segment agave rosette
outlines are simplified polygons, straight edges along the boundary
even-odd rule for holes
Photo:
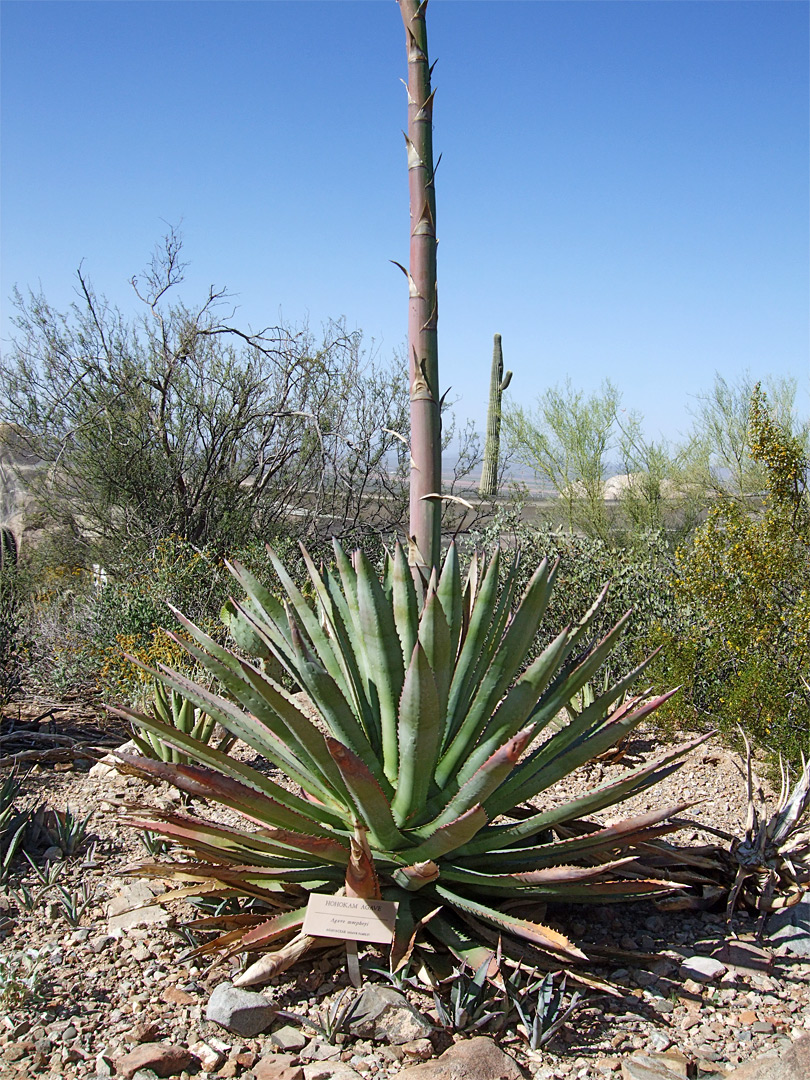
[[[238,563],[230,567],[245,596],[228,604],[227,620],[240,652],[223,647],[178,613],[187,637],[176,638],[223,689],[221,695],[165,667],[155,676],[285,774],[285,784],[156,717],[122,710],[140,728],[186,755],[194,764],[125,759],[182,790],[235,810],[247,823],[243,830],[175,812],[133,810],[131,824],[159,833],[183,849],[182,862],[142,866],[140,870],[184,883],[173,895],[249,896],[263,900],[279,913],[252,926],[246,919],[213,944],[234,951],[276,949],[240,981],[258,981],[283,968],[316,943],[301,932],[307,892],[339,892],[399,901],[393,956],[406,955],[420,926],[464,957],[477,959],[474,928],[518,938],[558,959],[583,956],[563,935],[535,920],[507,913],[511,904],[624,900],[659,894],[672,885],[658,872],[648,873],[638,855],[646,843],[675,827],[670,820],[685,804],[603,825],[582,820],[654,784],[670,772],[699,739],[670,750],[660,758],[568,800],[536,809],[536,797],[627,735],[670,695],[627,694],[646,662],[604,690],[561,726],[558,715],[600,668],[624,629],[627,615],[602,640],[594,640],[593,628],[605,591],[577,625],[565,628],[524,668],[554,584],[556,568],[543,561],[520,598],[516,595],[517,561],[503,571],[498,551],[487,563],[475,557],[463,579],[454,545],[427,585],[415,582],[403,550],[397,546],[379,577],[359,550],[350,557],[335,544],[336,569],[319,571],[304,551],[314,602],[309,602],[271,551],[284,603]],[[268,672],[280,666],[304,692],[293,694]]]

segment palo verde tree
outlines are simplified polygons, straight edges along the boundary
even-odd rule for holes
[[[408,159],[410,214],[410,259],[408,277],[409,291],[408,345],[410,394],[411,456],[409,539],[409,563],[428,570],[438,566],[441,546],[441,407],[438,384],[438,349],[437,330],[438,306],[436,276],[436,214],[432,130],[434,92],[431,88],[431,68],[429,64],[425,15],[428,0],[399,0],[407,38],[408,82],[408,130],[406,136]]]

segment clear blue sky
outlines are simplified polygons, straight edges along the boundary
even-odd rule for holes
[[[441,382],[462,398],[456,412],[484,421],[493,332],[501,332],[515,396],[525,402],[566,377],[587,389],[609,376],[623,390],[625,406],[643,411],[650,433],[673,437],[687,428],[690,395],[709,388],[714,374],[794,375],[807,411],[809,319],[808,4],[803,0],[617,0],[430,0],[428,40],[436,65],[435,146],[444,156],[437,176]],[[213,283],[234,293],[244,324],[343,316],[389,352],[405,341],[406,282],[389,260],[408,261],[405,149],[404,33],[395,0],[118,2],[2,2],[2,336],[8,336],[8,297],[14,285],[40,287],[57,308],[68,305],[80,260],[99,291],[134,312],[128,279],[143,267],[167,223],[181,223],[190,266],[184,295],[191,302]]]

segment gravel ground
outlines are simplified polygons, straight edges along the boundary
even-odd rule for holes
[[[42,974],[34,997],[10,1007],[0,1021],[0,1076],[12,1078],[116,1076],[115,1062],[139,1044],[163,1040],[188,1048],[208,1044],[210,1076],[252,1078],[259,1059],[274,1049],[270,1034],[244,1040],[205,1020],[205,1006],[213,988],[235,975],[239,961],[184,960],[188,947],[175,922],[183,913],[175,908],[159,922],[122,931],[110,928],[108,907],[132,881],[122,871],[147,855],[138,837],[117,820],[125,801],[171,806],[176,796],[171,789],[113,773],[99,778],[79,762],[34,767],[24,784],[28,801],[90,815],[88,848],[63,862],[58,884],[27,906],[22,887],[35,895],[39,884],[34,873],[16,865],[7,889],[0,893],[0,958],[7,965],[26,948],[39,950]],[[617,1075],[623,1058],[636,1051],[677,1052],[703,1073],[721,1073],[764,1052],[782,1047],[810,1029],[810,964],[756,939],[754,921],[744,916],[737,921],[737,938],[730,939],[722,912],[662,911],[648,903],[548,909],[545,920],[598,952],[601,964],[588,972],[617,986],[621,997],[593,996],[543,1051],[528,1055],[516,1036],[503,1036],[500,1043],[538,1078],[590,1080]],[[695,821],[678,834],[678,842],[699,845],[712,839],[705,827],[738,832],[744,820],[746,800],[739,756],[713,740],[693,751],[682,770],[611,813],[618,817],[686,799],[701,800],[688,815]],[[299,1012],[327,1006],[348,984],[340,955],[309,960],[264,989],[273,1004]],[[299,1055],[303,1061],[337,1056],[360,1075],[385,1078],[426,1055],[425,1043],[405,1048],[355,1040],[333,1047],[309,1033]],[[635,738],[620,761],[596,762],[554,789],[553,799],[563,799],[654,754],[658,745],[652,732]],[[722,966],[710,982],[702,982],[684,961],[717,958]],[[58,886],[86,908],[71,926]],[[426,995],[415,1003],[427,1012],[433,1005]],[[183,1075],[201,1071],[196,1058]]]

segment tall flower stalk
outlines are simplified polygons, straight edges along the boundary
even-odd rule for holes
[[[409,537],[409,563],[428,572],[439,565],[441,538],[441,434],[438,377],[436,254],[436,219],[432,130],[433,101],[425,19],[427,0],[399,0],[407,41],[408,69],[408,128],[406,136],[409,177],[410,219],[409,306],[408,335],[411,436],[411,463]]]

